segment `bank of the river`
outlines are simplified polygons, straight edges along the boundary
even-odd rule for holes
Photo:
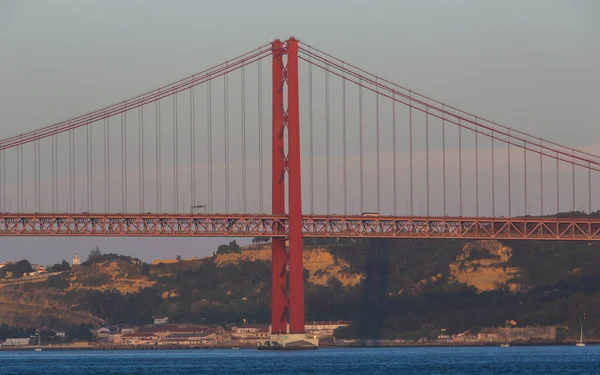
[[[37,349],[44,351],[80,351],[101,350],[116,351],[121,350],[125,351],[134,350],[174,350],[227,349],[256,349],[256,345],[247,344],[238,346],[229,344],[225,345],[212,345],[208,346],[188,345],[112,345],[100,344],[80,345],[48,345],[36,346],[32,345],[22,346],[0,346],[0,351],[33,351]],[[427,347],[436,348],[469,347],[495,347],[501,345],[498,343],[436,343],[394,342],[368,340],[364,341],[342,342],[322,342],[320,348],[412,348],[423,348]],[[574,346],[576,341],[557,341],[533,340],[531,341],[519,341],[511,342],[511,346]],[[600,339],[586,341],[586,345],[600,345]]]

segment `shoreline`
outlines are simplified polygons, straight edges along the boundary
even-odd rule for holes
[[[35,351],[35,349],[42,349],[42,351],[119,351],[142,350],[213,350],[217,349],[237,350],[235,349],[243,350],[248,349],[257,350],[257,346],[253,345],[228,345],[208,345],[204,346],[188,345],[179,345],[175,346],[161,345],[91,345],[87,346],[79,345],[56,345],[38,346],[32,345],[13,347],[0,347],[0,352],[19,351]],[[318,347],[323,349],[382,348],[451,348],[474,347],[500,347],[500,343],[338,343],[326,343]],[[514,342],[509,345],[512,347],[547,346],[575,346],[576,341],[557,342],[547,341],[536,341],[534,342]],[[590,341],[585,344],[593,346],[600,344],[600,341]]]

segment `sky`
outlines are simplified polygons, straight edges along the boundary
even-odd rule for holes
[[[0,48],[2,55],[0,74],[0,138],[35,129],[135,95],[194,73],[277,38],[292,36],[379,75],[441,101],[546,139],[600,154],[600,71],[597,66],[600,56],[600,4],[596,1],[518,1],[486,2],[474,0],[450,1],[279,1],[269,0],[218,2],[194,1],[96,1],[58,0],[52,2],[5,0],[0,2]],[[103,251],[130,254],[145,260],[208,255],[225,239],[3,238],[0,242],[0,260],[23,258],[45,264],[71,258],[75,252],[85,256],[92,247],[99,246]],[[339,161],[333,161],[332,170],[340,172]],[[402,196],[396,202],[403,210],[406,202]],[[372,145],[366,145],[367,158],[372,157]],[[356,157],[357,149],[350,149],[351,157]],[[389,154],[383,154],[384,164],[389,160]]]

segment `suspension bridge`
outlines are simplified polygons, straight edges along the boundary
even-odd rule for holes
[[[453,107],[387,80],[291,37],[285,41],[277,40],[178,81],[77,117],[0,140],[0,236],[197,236],[272,237],[272,334],[290,333],[304,334],[303,237],[432,238],[570,240],[600,241],[600,217],[597,213],[600,156],[546,140]]]

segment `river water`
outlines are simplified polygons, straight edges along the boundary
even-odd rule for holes
[[[258,351],[254,349],[228,350],[160,350],[138,351],[86,351],[0,352],[0,374],[58,374],[63,375],[80,374],[158,374],[163,375],[212,374],[333,374],[340,375],[363,374],[567,374],[600,374],[600,346],[589,346],[582,348],[562,346],[542,347],[527,347],[419,348],[383,348],[321,349],[317,351],[287,352]]]

